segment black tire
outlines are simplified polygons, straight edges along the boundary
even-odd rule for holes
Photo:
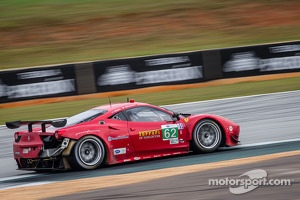
[[[193,131],[193,137],[192,144],[194,151],[199,152],[207,153],[208,152],[212,152],[216,150],[220,145],[222,140],[222,132],[219,126],[215,121],[209,119],[206,119],[199,121],[196,125]]]
[[[79,170],[89,170],[98,168],[103,162],[105,157],[106,157],[106,153],[104,145],[100,139],[94,136],[86,136],[77,141],[77,142],[74,147],[73,146],[72,152],[68,160],[69,160],[69,164],[71,165],[72,169]]]

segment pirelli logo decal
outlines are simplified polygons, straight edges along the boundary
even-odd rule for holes
[[[160,138],[161,132],[160,130],[151,130],[149,131],[143,131],[139,132],[139,139],[147,139],[156,138]]]

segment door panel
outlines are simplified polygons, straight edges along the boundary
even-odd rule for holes
[[[179,123],[162,121],[160,122],[135,122],[129,121],[128,124],[129,129],[129,133],[133,143],[134,148],[137,153],[144,154],[148,154],[152,152],[168,152],[173,149],[175,151],[179,148],[183,148],[187,146],[186,135],[182,128],[183,126],[179,127]]]
[[[128,129],[128,123],[129,122],[120,120],[108,119],[107,121],[109,132],[108,137],[107,135],[107,140],[109,144],[109,148],[111,149],[111,159],[114,160],[118,160],[125,159],[129,157],[135,153],[135,151],[133,147],[132,141],[129,134]]]

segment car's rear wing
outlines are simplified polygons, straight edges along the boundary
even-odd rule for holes
[[[32,132],[33,128],[33,125],[40,124],[42,129],[42,132],[46,132],[46,125],[51,125],[58,128],[60,127],[64,127],[66,125],[67,121],[66,119],[56,119],[58,120],[54,120],[36,121],[18,121],[6,122],[6,127],[10,129],[14,129],[18,128],[23,125],[28,125],[28,132]]]

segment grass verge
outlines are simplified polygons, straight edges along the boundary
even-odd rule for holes
[[[243,0],[217,0],[213,1],[207,0],[162,0],[158,1],[152,0],[71,0],[45,0],[41,1],[33,0],[0,0],[0,69],[11,69],[15,68],[78,62],[140,56],[198,50],[220,48],[236,46],[299,40],[300,25],[300,7],[299,0],[284,1],[280,0],[255,0],[251,1]]]
[[[147,102],[156,105],[162,105],[186,102],[198,101],[223,98],[251,95],[267,93],[279,92],[296,90],[300,90],[300,77],[295,77],[293,78],[289,78],[274,80],[250,82],[245,82],[233,84],[196,88],[185,89],[169,91],[147,93],[141,94],[126,94],[111,98],[111,102],[125,102],[127,97],[135,99],[135,101]],[[36,120],[54,118],[69,116],[85,110],[99,105],[108,103],[108,98],[91,98],[93,99],[71,100],[68,101],[45,104],[8,108],[0,108],[0,124],[4,124],[6,121],[21,120]]]

